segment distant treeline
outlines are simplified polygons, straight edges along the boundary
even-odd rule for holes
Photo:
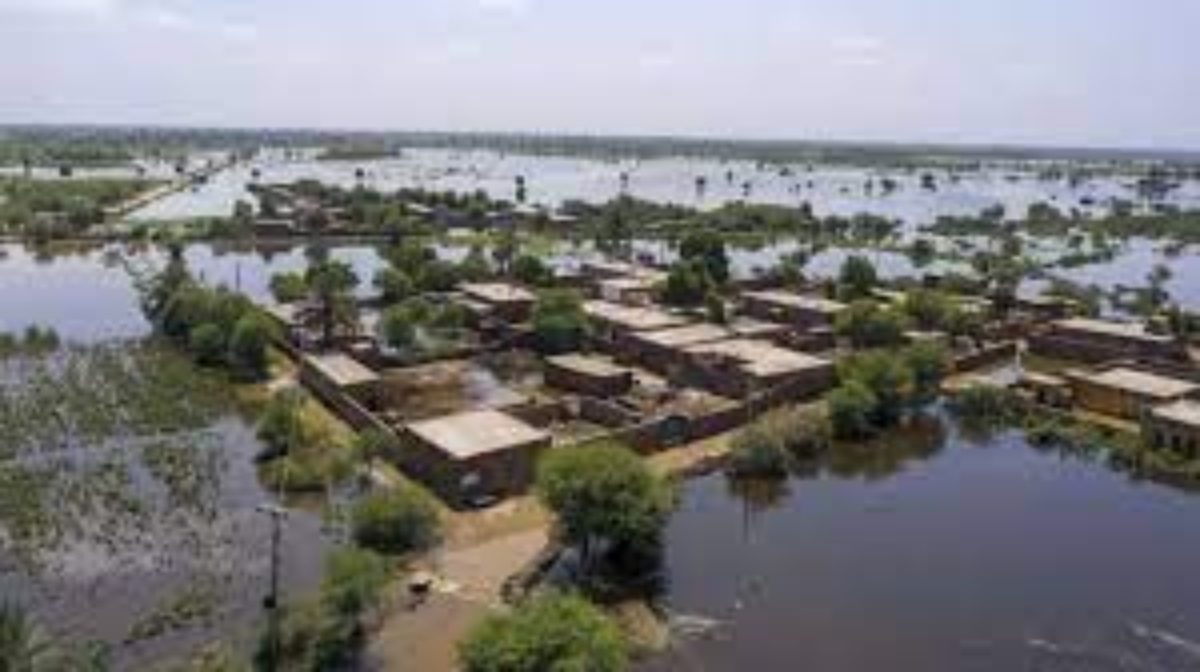
[[[59,141],[112,143],[138,151],[186,148],[197,149],[251,150],[266,146],[293,147],[367,146],[391,152],[409,148],[486,149],[511,153],[645,159],[672,156],[756,161],[766,163],[841,163],[913,166],[975,164],[982,162],[1032,163],[1053,162],[1118,165],[1151,163],[1200,166],[1200,152],[1189,151],[950,145],[788,140],[758,140],[638,136],[564,135],[546,134],[349,131],[290,129],[227,129],[97,126],[29,126],[0,127],[0,144],[14,140],[33,142]]]

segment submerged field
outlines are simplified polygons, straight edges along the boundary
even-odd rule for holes
[[[254,630],[267,575],[268,523],[254,508],[272,498],[259,486],[252,459],[259,448],[251,428],[236,414],[227,382],[197,370],[179,355],[149,341],[110,341],[98,344],[66,346],[54,351],[10,353],[0,364],[0,593],[29,607],[36,618],[60,636],[73,641],[96,640],[109,646],[120,667],[178,656],[203,643],[218,640],[244,645]],[[318,576],[323,541],[319,521],[302,513],[291,517],[285,536],[286,546],[305,551],[289,554],[283,568],[286,584],[299,591],[313,586]]]

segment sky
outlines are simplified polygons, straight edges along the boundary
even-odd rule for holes
[[[76,123],[574,133],[1200,149],[1200,0],[493,0],[0,0],[0,123]]]

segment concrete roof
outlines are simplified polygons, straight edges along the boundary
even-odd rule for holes
[[[311,366],[339,387],[345,387],[377,382],[381,379],[378,374],[344,353],[330,353],[321,355],[305,355],[304,361]]]
[[[428,444],[435,447],[456,459],[468,459],[485,454],[515,449],[547,441],[549,434],[507,414],[492,410],[481,410],[462,413],[408,424],[405,428]]]
[[[770,376],[796,372],[829,366],[830,362],[824,359],[774,345],[764,341],[744,339],[734,339],[701,344],[688,348],[687,353],[697,355],[714,355],[727,357],[737,360],[745,371],[756,376]]]
[[[590,317],[614,324],[636,331],[644,331],[674,327],[687,323],[686,319],[659,309],[648,307],[633,307],[602,301],[590,301],[585,303],[583,307],[586,314]]]
[[[1067,385],[1068,381],[1059,376],[1026,370],[1022,372],[1020,378],[1021,382],[1043,387],[1059,387]]]
[[[472,298],[489,303],[495,304],[519,302],[523,303],[532,302],[537,299],[533,293],[521,287],[505,283],[464,283],[458,288],[465,294]]]
[[[629,374],[629,369],[613,363],[608,358],[576,354],[569,354],[546,359],[548,364],[565,369],[576,371],[589,376],[604,377],[614,377]]]
[[[1192,393],[1200,389],[1200,385],[1190,381],[1173,378],[1125,367],[1117,367],[1083,377],[1094,383],[1124,390],[1135,394],[1163,399],[1175,399]]]
[[[738,336],[749,337],[779,334],[788,328],[785,326],[774,322],[770,322],[744,317],[738,317],[724,325]]]
[[[1188,399],[1182,399],[1169,404],[1152,409],[1152,415],[1156,418],[1192,427],[1200,428],[1200,402]]]
[[[730,330],[722,326],[709,323],[698,323],[675,328],[645,332],[636,334],[635,338],[669,348],[677,348],[729,338],[735,335]]]
[[[768,291],[744,292],[743,297],[790,308],[809,310],[829,314],[835,314],[847,308],[846,304],[821,297],[803,295],[791,292],[779,290],[766,290]]]
[[[1071,318],[1053,322],[1052,326],[1057,329],[1085,332],[1126,339],[1161,343],[1175,340],[1169,336],[1152,334],[1146,331],[1145,325],[1138,323],[1131,323],[1083,318]]]

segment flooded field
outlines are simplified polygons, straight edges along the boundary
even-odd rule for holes
[[[257,508],[275,500],[259,483],[253,458],[262,449],[251,427],[230,404],[227,384],[195,369],[184,357],[160,346],[136,341],[111,340],[98,344],[12,356],[0,363],[0,586],[0,594],[25,606],[54,633],[72,642],[98,641],[107,647],[118,669],[141,669],[152,662],[174,659],[201,645],[219,641],[242,647],[253,645],[269,574],[270,522]],[[288,594],[305,594],[317,587],[326,539],[319,517],[295,510],[285,524],[282,578]]]
[[[132,215],[135,220],[163,220],[209,216],[228,216],[237,200],[254,200],[245,187],[253,182],[290,182],[305,178],[348,187],[360,184],[385,191],[408,187],[467,192],[482,190],[494,198],[514,199],[516,177],[526,178],[529,202],[553,206],[568,200],[603,202],[623,193],[647,200],[711,208],[734,200],[789,205],[809,202],[819,215],[872,213],[914,224],[930,223],[941,215],[973,215],[995,204],[1003,204],[1011,217],[1023,216],[1029,205],[1040,201],[1083,212],[1099,212],[1114,198],[1138,201],[1133,177],[1099,177],[1074,185],[1064,179],[1043,180],[1034,172],[998,167],[960,172],[817,165],[760,165],[753,162],[674,158],[635,161],[592,158],[535,156],[482,151],[411,149],[394,158],[356,162],[315,160],[315,151],[298,155],[267,151],[252,163],[220,173],[205,185],[173,195]],[[1192,181],[1171,193],[1166,202],[1185,207],[1200,207],[1200,183]],[[934,189],[924,183],[925,171],[934,175]]]
[[[972,442],[950,424],[913,433],[861,454],[847,454],[803,477],[768,487],[738,487],[719,474],[688,482],[666,538],[665,603],[690,622],[715,622],[714,630],[643,666],[649,670],[796,669],[845,672],[890,669],[920,670],[1171,671],[1200,670],[1200,604],[1192,576],[1200,557],[1200,498],[1115,472],[1097,460],[1036,450],[1014,433]]]

